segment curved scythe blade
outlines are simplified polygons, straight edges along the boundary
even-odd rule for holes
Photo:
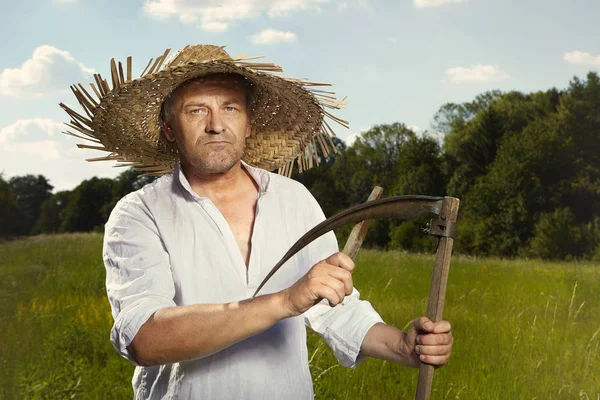
[[[426,214],[431,213],[439,215],[441,209],[443,197],[418,196],[413,195],[411,196],[396,196],[367,202],[347,209],[327,219],[319,224],[309,231],[298,240],[272,269],[263,280],[251,298],[254,298],[271,277],[279,270],[281,266],[298,252],[317,238],[330,231],[346,224],[371,219],[385,218],[390,219],[400,219],[415,220]]]

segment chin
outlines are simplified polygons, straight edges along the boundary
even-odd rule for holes
[[[199,172],[215,174],[228,172],[230,170],[240,161],[240,159],[232,158],[222,158],[224,159],[210,160],[198,160],[190,164]]]
[[[200,173],[214,174],[225,173],[232,169],[237,164],[238,164],[243,156],[244,149],[236,149],[234,152],[233,149],[223,149],[222,151],[194,152],[186,154],[185,163]]]

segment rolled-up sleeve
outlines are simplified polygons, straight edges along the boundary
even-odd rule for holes
[[[106,287],[114,321],[110,337],[112,344],[121,355],[135,364],[135,360],[128,347],[143,324],[159,309],[176,305],[174,301],[175,291],[168,255],[158,234],[155,223],[145,206],[133,193],[121,200],[114,209],[105,227],[103,257],[106,270]]]
[[[360,356],[360,349],[363,341],[369,329],[375,324],[383,321],[368,301],[360,300],[359,293],[355,288],[351,295],[345,297],[342,303],[332,308],[326,300],[314,306],[304,314],[306,324],[321,335],[332,350],[337,359],[343,366],[353,368],[362,362],[365,357]]]
[[[321,335],[332,350],[337,359],[343,366],[353,368],[366,358],[360,355],[360,349],[363,341],[369,329],[375,324],[384,321],[368,301],[360,300],[360,293],[353,287],[353,292],[344,298],[343,302],[332,308],[326,299],[309,309],[304,315],[306,325]],[[310,244],[307,248],[307,255],[310,266],[338,251],[338,246],[334,234],[330,232]],[[307,203],[310,207],[313,219],[312,226],[316,225],[325,219],[323,212],[314,198],[310,194]]]

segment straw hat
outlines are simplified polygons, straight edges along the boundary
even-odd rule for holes
[[[318,144],[326,156],[335,148],[330,136],[334,134],[326,119],[330,119],[346,127],[348,123],[331,115],[325,108],[338,109],[346,105],[345,100],[336,100],[334,93],[316,89],[330,84],[285,77],[277,74],[282,72],[281,67],[272,63],[252,61],[258,57],[251,58],[244,55],[232,58],[220,47],[209,45],[187,46],[164,63],[170,48],[155,60],[151,59],[139,78],[131,79],[132,61],[128,56],[125,75],[122,63],[111,60],[112,87],[98,74],[94,75],[95,83],[90,84],[96,99],[80,83],[70,87],[86,115],[76,112],[64,104],[59,103],[72,120],[65,125],[78,132],[65,131],[66,134],[91,141],[93,145],[81,144],[77,147],[106,151],[108,156],[91,159],[87,161],[114,160],[121,166],[132,166],[151,175],[159,175],[170,171],[179,160],[177,148],[166,140],[161,133],[161,110],[163,102],[170,93],[185,81],[204,75],[216,73],[234,73],[243,76],[250,82],[253,93],[251,136],[247,138],[243,160],[252,165],[290,175],[295,159],[300,171],[312,167]]]

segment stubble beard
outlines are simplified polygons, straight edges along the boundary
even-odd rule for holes
[[[218,174],[227,172],[233,168],[242,159],[245,149],[245,141],[243,141],[242,146],[236,146],[232,149],[227,149],[217,152],[203,151],[205,152],[199,151],[199,146],[190,152],[180,148],[181,159],[182,163],[189,165],[196,173],[203,174]]]

